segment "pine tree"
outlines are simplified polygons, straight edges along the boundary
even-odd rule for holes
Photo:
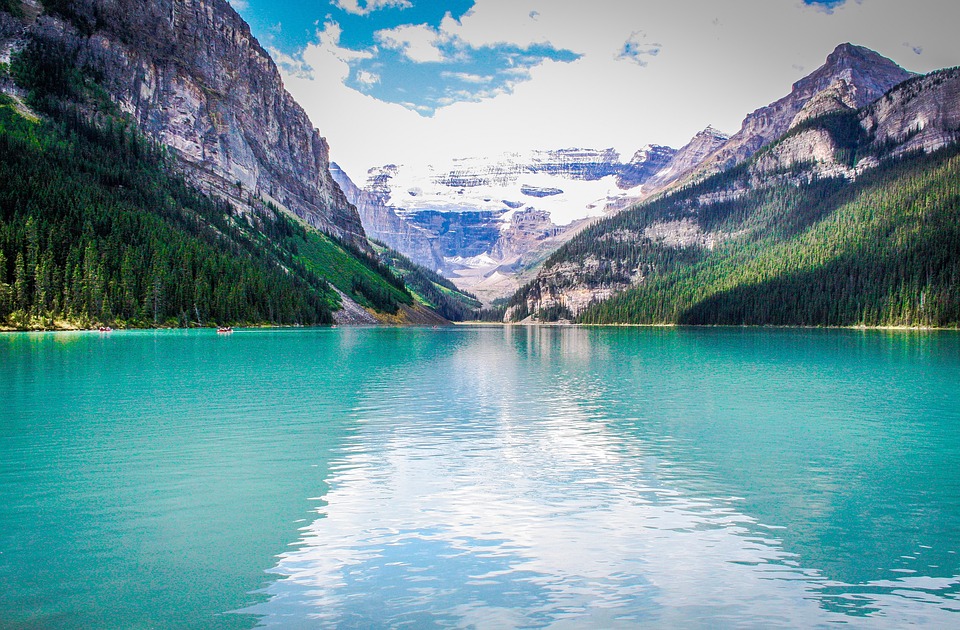
[[[15,263],[13,292],[14,290],[14,308],[17,310],[26,311],[30,303],[30,297],[28,294],[28,288],[27,273],[24,258],[22,252],[18,252]]]

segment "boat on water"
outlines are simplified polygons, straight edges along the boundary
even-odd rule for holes
[[[110,332],[114,329],[108,326],[100,326],[98,329],[99,332]]]
[[[218,333],[231,333],[234,331],[233,330],[232,326],[219,326],[217,330]]]

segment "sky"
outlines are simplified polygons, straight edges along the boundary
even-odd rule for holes
[[[332,157],[361,186],[369,168],[392,163],[412,165],[441,164],[454,158],[539,149],[579,148],[616,149],[625,161],[647,143],[679,147],[709,124],[730,134],[738,130],[745,115],[786,95],[794,82],[816,69],[839,43],[849,42],[871,48],[912,71],[921,73],[960,64],[960,2],[952,0],[580,0],[229,0],[278,64],[286,86],[330,143]]]

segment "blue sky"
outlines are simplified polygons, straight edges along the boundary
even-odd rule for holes
[[[839,43],[850,42],[871,48],[910,70],[921,72],[960,64],[960,43],[954,28],[960,21],[960,1],[947,0],[452,0],[230,0],[280,66],[286,86],[330,142],[333,157],[351,173],[391,162],[435,161],[439,156],[467,156],[534,148],[615,148],[627,158],[647,143],[679,147],[708,124],[733,134],[746,114],[789,93],[791,84],[817,68]]]
[[[233,0],[234,5],[248,21],[263,43],[285,55],[295,55],[317,39],[317,32],[334,23],[339,29],[339,46],[365,54],[352,59],[345,85],[382,101],[400,104],[425,116],[431,116],[437,109],[457,102],[474,101],[511,91],[513,86],[530,78],[530,69],[546,61],[575,62],[581,55],[572,50],[556,48],[548,44],[535,44],[523,47],[506,43],[475,47],[457,39],[440,37],[434,46],[424,46],[430,37],[439,35],[445,20],[460,21],[475,6],[475,0],[451,0],[441,2],[430,0]],[[660,46],[634,39],[625,40],[621,49],[622,58],[632,57],[641,65],[647,65],[644,56],[657,56]],[[802,0],[805,4],[831,11],[847,0]],[[534,22],[539,15],[532,10],[527,17]]]
[[[359,53],[350,60],[350,72],[345,82],[347,86],[385,102],[397,103],[424,116],[431,116],[438,108],[458,102],[475,101],[511,91],[513,85],[530,79],[530,69],[546,61],[573,62],[581,56],[569,49],[558,49],[548,44],[515,45],[506,42],[474,47],[454,36],[443,36],[440,31],[445,21],[459,22],[474,6],[474,0],[455,0],[444,2],[408,0],[335,0],[324,2],[297,0],[282,2],[259,0],[241,0],[234,3],[266,45],[286,55],[295,55],[318,37],[317,32],[334,24],[339,31],[339,47]],[[536,13],[531,13],[529,20],[536,20]]]

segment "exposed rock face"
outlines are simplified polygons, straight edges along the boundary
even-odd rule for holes
[[[659,145],[649,145],[637,151],[629,163],[623,166],[617,177],[617,183],[620,188],[625,190],[639,186],[647,182],[659,172],[668,167],[677,154],[677,150],[670,147]]]
[[[645,191],[652,191],[661,189],[688,174],[703,162],[705,158],[715,152],[730,140],[730,136],[712,127],[708,127],[694,136],[689,143],[676,152],[663,167],[645,181]]]
[[[364,235],[359,216],[330,175],[328,144],[284,87],[275,64],[253,36],[248,26],[225,0],[72,0],[68,6],[78,17],[79,29],[58,19],[42,17],[35,28],[37,36],[59,40],[78,54],[80,62],[102,74],[104,85],[121,108],[133,115],[144,132],[174,150],[188,172],[200,185],[239,201],[251,194],[276,201],[320,229],[362,244]]]
[[[406,216],[406,220],[418,228],[426,231],[435,236],[441,254],[448,259],[476,257],[490,252],[500,237],[501,225],[500,218],[504,212],[477,211],[457,212],[444,212],[432,210],[423,210]]]
[[[336,163],[331,163],[330,172],[346,196],[349,202],[356,207],[360,215],[364,230],[369,237],[380,241],[397,251],[401,252],[413,261],[433,270],[443,269],[444,263],[437,237],[408,221],[401,219],[396,213],[394,208],[385,204],[383,192],[376,189],[361,190]]]
[[[564,230],[552,223],[549,212],[529,208],[514,213],[507,228],[502,230],[500,236],[491,251],[492,256],[501,260],[517,259],[538,246],[541,241],[559,236]]]
[[[522,184],[520,190],[523,195],[540,198],[543,198],[563,194],[563,190],[558,188],[544,187],[539,187]]]
[[[826,63],[811,74],[795,83],[789,95],[748,115],[745,119],[740,131],[714,153],[704,160],[701,168],[709,172],[723,170],[746,160],[764,146],[779,138],[798,122],[798,117],[810,101],[814,103],[804,116],[815,115],[833,102],[854,108],[860,108],[876,100],[893,87],[915,75],[874,51],[847,43],[839,45],[827,58]]]
[[[837,148],[830,134],[824,129],[817,128],[808,130],[785,139],[770,151],[759,156],[753,169],[756,173],[765,174],[789,169],[797,165],[804,165],[822,172],[826,166],[834,166]]]
[[[855,112],[837,100],[823,108],[824,98],[816,108],[822,115],[848,111],[862,130],[862,139],[853,163],[838,160],[838,156],[848,155],[825,128],[813,125],[799,133],[790,134],[758,157],[750,169],[758,180],[756,185],[763,185],[763,176],[804,164],[805,176],[854,178],[863,172],[877,166],[880,159],[892,157],[915,151],[931,152],[960,140],[960,68],[940,71],[902,83],[868,106]],[[816,122],[815,116],[806,119]]]
[[[803,122],[826,114],[857,109],[855,96],[852,85],[844,79],[837,79],[832,85],[809,100],[795,117],[790,125],[790,130]]]
[[[895,146],[890,152],[895,155],[918,150],[930,152],[960,140],[960,69],[952,68],[917,78],[900,86],[868,107],[861,117],[861,125],[874,139],[874,146]]]

